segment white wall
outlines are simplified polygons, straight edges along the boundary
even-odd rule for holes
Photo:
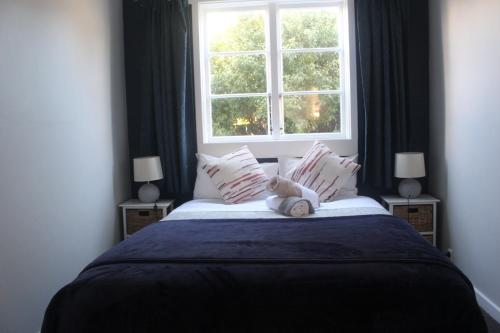
[[[500,57],[500,0],[431,0],[430,7],[431,66],[430,70],[431,86],[431,132],[430,183],[431,191],[443,200],[441,207],[441,242],[443,250],[452,247],[455,262],[469,277],[480,292],[478,301],[500,322],[500,234]]]
[[[119,231],[117,203],[128,196],[128,158],[124,90],[121,0],[1,0],[0,5],[0,332],[7,333],[14,332],[33,333],[39,330],[45,309],[50,299],[58,289],[73,279],[84,266],[119,239]]]

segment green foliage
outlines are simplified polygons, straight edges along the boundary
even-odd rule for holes
[[[287,49],[302,48],[313,48],[334,47],[338,45],[337,16],[329,10],[303,10],[291,9],[283,11],[281,16],[282,28],[282,38],[283,48]]]
[[[211,68],[212,70],[211,81],[212,94],[250,93],[266,93],[266,60],[264,55],[247,55],[245,56],[213,56],[211,59]]]
[[[261,12],[255,12],[237,13],[229,12],[224,15],[231,15],[231,18],[236,19],[235,24],[230,24],[233,22],[228,22],[226,30],[220,33],[211,40],[210,47],[210,51],[215,52],[238,51],[246,51],[265,50],[265,28],[264,17]],[[223,17],[214,17],[214,20],[227,20],[228,17],[221,16]],[[221,22],[209,22],[209,24],[216,24]]]
[[[301,91],[334,90],[339,88],[339,58],[336,52],[319,52],[291,53],[283,50],[283,81],[285,91]],[[211,88],[213,94],[265,93],[267,89],[265,55],[213,55],[211,59]],[[284,97],[283,101],[285,133],[317,133],[340,131],[340,103],[339,96],[334,94],[323,95],[297,95]],[[238,98],[218,98],[212,100],[212,123],[214,136],[254,135],[264,135],[268,133],[268,106],[266,97],[242,97]],[[281,15],[283,48],[313,48],[338,46],[337,17],[329,11],[319,10],[284,10]],[[259,11],[239,14],[228,23],[227,28],[214,36],[210,41],[210,50],[215,52],[265,50],[265,31],[264,16]]]
[[[284,97],[284,106],[286,111],[284,119],[285,123],[285,133],[289,134],[296,133],[326,133],[340,131],[340,103],[338,95],[307,95],[305,96],[288,96]]]
[[[284,53],[283,58],[283,72],[284,90],[289,92],[294,91],[334,90],[339,88],[339,61],[337,53],[311,52],[309,53]]]
[[[268,130],[267,117],[267,104],[266,97],[246,97],[244,98],[230,98],[216,99],[212,100],[212,110],[213,136],[257,135],[266,135]]]

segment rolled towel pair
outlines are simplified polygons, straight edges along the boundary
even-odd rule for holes
[[[268,197],[266,200],[268,207],[288,216],[301,217],[314,213],[314,209],[319,207],[319,197],[317,193],[297,183],[292,182],[292,181],[279,176],[273,176],[266,185],[267,190],[277,194],[274,196]]]

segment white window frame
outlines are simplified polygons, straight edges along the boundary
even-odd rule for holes
[[[282,0],[238,1],[193,0],[193,36],[194,52],[196,119],[199,152],[217,155],[225,153],[246,143],[257,157],[275,157],[280,154],[299,156],[307,150],[313,140],[322,140],[338,153],[343,154],[352,154],[357,152],[357,124],[356,81],[354,29],[353,0],[280,1]],[[338,5],[343,12],[342,17],[342,25],[343,33],[339,35],[339,44],[342,50],[339,54],[341,88],[340,100],[341,106],[341,133],[286,134],[282,133],[283,116],[281,98],[285,95],[294,95],[290,92],[283,94],[282,64],[281,44],[279,26],[277,11],[282,8],[311,7],[331,6]],[[222,137],[212,136],[211,109],[211,97],[207,96],[209,75],[209,58],[208,49],[204,43],[207,39],[205,34],[200,40],[200,35],[205,33],[203,29],[204,25],[205,13],[211,10],[233,10],[249,9],[269,11],[268,16],[271,22],[266,21],[266,50],[259,54],[266,54],[267,93],[258,94],[234,94],[234,96],[248,96],[252,95],[267,96],[271,106],[271,127],[273,131],[268,135],[244,136],[228,136]],[[316,90],[305,94],[319,94]],[[271,67],[279,69],[271,71]],[[297,52],[307,52],[311,51],[307,50]],[[279,98],[270,98],[271,95]]]

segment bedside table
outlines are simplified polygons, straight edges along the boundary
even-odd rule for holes
[[[436,246],[436,227],[437,205],[440,201],[440,200],[429,195],[422,195],[416,198],[410,199],[408,204],[408,199],[399,196],[391,195],[381,196],[384,204],[391,214],[402,218],[406,220],[425,238],[435,246]]]
[[[174,206],[174,200],[160,200],[155,203],[146,203],[142,202],[137,199],[133,199],[123,202],[118,206],[122,209],[123,239],[125,239],[135,232],[150,224],[160,220],[171,212]]]

